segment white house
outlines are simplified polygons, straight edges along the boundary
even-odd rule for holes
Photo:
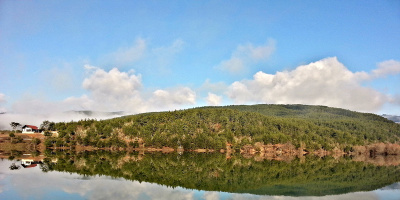
[[[42,164],[43,163],[42,160],[25,159],[24,159],[21,160],[21,165],[25,168],[31,168],[35,167],[39,164]]]
[[[39,132],[39,131],[38,127],[31,125],[24,125],[22,128],[22,133],[32,134],[35,133]]]

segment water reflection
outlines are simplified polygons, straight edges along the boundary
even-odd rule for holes
[[[323,187],[332,186],[341,181],[348,188],[354,189],[351,181],[344,181],[343,177],[355,176],[354,171],[364,170],[363,176],[369,175],[373,176],[366,179],[360,177],[354,178],[358,184],[366,184],[360,181],[371,181],[371,186],[383,183],[379,178],[385,174],[391,176],[400,175],[397,166],[384,167],[343,159],[339,160],[331,158],[317,159],[304,158],[304,160],[296,158],[289,163],[280,161],[244,159],[239,156],[233,156],[229,159],[220,154],[148,154],[144,155],[138,154],[130,155],[126,153],[94,152],[82,152],[75,154],[64,152],[58,152],[47,157],[42,156],[40,161],[33,159],[7,160],[3,159],[0,163],[0,199],[131,199],[397,199],[400,195],[400,182],[369,192],[352,192],[344,194],[321,196],[306,196],[296,197],[277,195],[252,195],[247,192],[257,193],[250,189],[258,187],[246,186],[242,184],[249,184],[248,179],[258,184],[271,183],[271,184],[262,185],[264,190],[269,189],[273,192],[282,192],[282,188],[290,189],[297,188],[305,184],[299,174],[306,172],[304,180],[308,180],[310,188],[319,182]],[[292,177],[281,175],[283,181],[279,182],[277,178],[269,178],[273,170],[275,174],[293,168]],[[196,183],[203,183],[203,188],[197,189],[185,189]],[[229,192],[204,191],[208,188],[214,189],[219,187]],[[17,170],[9,170],[13,163],[17,166],[27,165]],[[242,190],[236,191],[245,193],[230,193],[239,186]],[[230,180],[234,183],[229,186],[220,184],[230,182],[226,180]],[[193,183],[185,183],[184,177],[190,179]],[[237,171],[236,175],[230,175],[232,170]],[[303,171],[293,173],[304,167]],[[314,179],[325,179],[318,182]],[[342,177],[343,172],[349,174]],[[325,181],[330,180],[330,185]],[[183,172],[187,168],[192,169]],[[335,169],[339,172],[331,172]],[[278,182],[281,185],[273,185]],[[176,186],[179,184],[185,187]],[[322,190],[317,188],[317,192]],[[255,177],[259,176],[259,180]],[[173,183],[169,185],[165,183]]]

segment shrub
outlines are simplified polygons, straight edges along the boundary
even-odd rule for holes
[[[45,131],[44,134],[44,136],[49,137],[53,136],[52,135],[52,132],[48,131]]]
[[[41,143],[41,140],[37,138],[34,138],[32,141],[33,144],[37,145]]]

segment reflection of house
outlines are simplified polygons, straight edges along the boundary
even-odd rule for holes
[[[23,166],[25,168],[31,168],[35,167],[39,164],[43,164],[44,162],[44,158],[42,157],[43,158],[33,157],[26,157],[25,159],[21,159],[21,166]],[[58,159],[57,158],[53,158],[49,161],[52,163],[57,163],[58,161]],[[42,154],[41,156],[43,156]]]
[[[38,127],[31,125],[26,125],[22,127],[22,133],[33,133],[31,134],[35,133],[38,133],[39,131]]]
[[[22,159],[21,161],[21,165],[25,168],[32,168],[37,166],[37,164],[42,164],[42,161],[35,161],[32,159]]]

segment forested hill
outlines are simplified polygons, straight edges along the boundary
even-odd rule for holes
[[[226,108],[234,109],[242,111],[255,112],[268,116],[280,117],[289,118],[295,118],[317,120],[351,120],[356,119],[362,121],[378,121],[391,123],[389,122],[392,121],[386,118],[375,114],[367,113],[362,113],[339,108],[335,108],[324,106],[316,106],[296,104],[294,105],[289,105],[269,104],[271,105],[263,104],[257,105],[237,105],[227,106]]]
[[[321,106],[291,105],[254,105],[246,106],[205,107],[176,111],[141,114],[99,121],[88,120],[66,123],[57,123],[55,127],[59,132],[59,139],[53,139],[52,144],[57,140],[59,145],[67,146],[71,143],[101,147],[117,146],[124,147],[129,146],[136,147],[143,146],[160,148],[164,146],[175,148],[194,149],[202,148],[213,149],[224,149],[228,143],[234,148],[240,148],[246,145],[265,144],[291,143],[297,148],[301,147],[309,150],[324,149],[329,150],[337,147],[346,150],[355,145],[363,145],[380,142],[395,143],[400,141],[400,125],[378,115],[354,112],[346,110]]]

